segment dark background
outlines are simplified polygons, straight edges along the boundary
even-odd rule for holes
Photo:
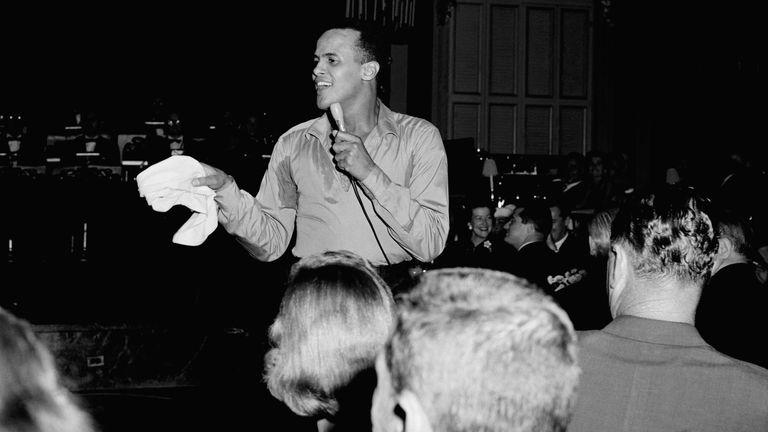
[[[2,107],[7,111],[23,111],[32,123],[50,126],[77,106],[94,106],[120,130],[142,120],[155,96],[161,96],[171,105],[181,108],[192,117],[208,119],[224,109],[262,109],[275,113],[278,129],[316,115],[311,79],[312,57],[317,36],[331,17],[343,15],[344,2],[260,2],[245,6],[216,5],[203,7],[128,4],[76,9],[50,5],[36,10],[10,10],[4,14],[2,84]]]
[[[9,6],[3,14],[0,110],[25,112],[29,121],[43,128],[55,128],[74,106],[97,106],[118,130],[128,129],[143,120],[154,96],[160,96],[203,122],[212,120],[224,109],[268,111],[276,133],[316,115],[310,78],[315,39],[328,24],[344,14],[345,0],[323,2],[261,2],[245,6],[215,4],[204,7],[158,4],[23,7]],[[755,140],[762,132],[761,122],[766,113],[765,28],[755,5],[746,1],[729,2],[716,7],[684,2],[650,6],[641,2],[613,1],[604,15],[602,2],[595,1],[594,146],[607,150],[629,150],[642,160],[661,157],[656,147],[685,153],[704,145],[722,147],[724,142]],[[430,119],[432,2],[419,1],[417,29],[405,39],[410,48],[408,113]]]

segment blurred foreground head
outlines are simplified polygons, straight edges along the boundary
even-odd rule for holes
[[[550,298],[526,281],[507,273],[475,268],[456,268],[426,271],[418,285],[398,301],[398,320],[392,336],[376,361],[378,384],[374,397],[372,415],[375,431],[564,431],[570,419],[580,370],[577,364],[575,332],[567,314]]]

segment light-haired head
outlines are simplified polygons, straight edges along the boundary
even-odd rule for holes
[[[609,210],[599,211],[592,216],[587,224],[588,238],[591,256],[596,256],[607,257],[610,250],[610,243],[611,223],[618,209],[611,209]]]
[[[376,368],[384,366],[374,400],[374,430],[386,430],[386,399],[395,400],[406,391],[416,395],[433,431],[564,431],[570,419],[580,371],[577,364],[576,336],[568,316],[554,301],[528,282],[507,273],[475,268],[453,268],[427,271],[413,290],[400,299],[397,325]]]
[[[268,332],[273,348],[267,353],[265,361],[265,380],[271,393],[298,415],[320,417],[335,415],[339,408],[336,393],[350,382],[359,372],[372,367],[377,353],[387,338],[394,322],[394,303],[391,291],[369,262],[352,253],[344,251],[330,251],[303,258],[292,267],[278,314]]]
[[[81,408],[77,399],[63,384],[51,352],[38,338],[28,322],[0,308],[0,432],[88,432],[93,430],[93,422],[91,416]]]
[[[709,276],[718,247],[718,240],[710,215],[710,205],[707,199],[698,195],[693,189],[687,187],[667,185],[632,198],[622,206],[614,218],[611,227],[611,244],[624,246],[630,255],[631,263],[637,277],[642,279],[651,280],[670,278],[686,283],[703,284]]]

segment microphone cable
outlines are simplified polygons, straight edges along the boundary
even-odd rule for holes
[[[381,243],[375,230],[371,220],[368,215],[361,198],[358,189],[356,180],[352,178],[352,176],[346,173],[350,178],[351,183],[356,196],[365,217],[369,225],[379,247],[388,265],[392,265]]]
[[[357,185],[357,181],[350,173],[343,171],[342,173],[347,176],[351,184],[361,209],[370,227],[378,246],[388,265],[392,265],[380,241],[370,218],[364,206],[364,204],[360,196]],[[341,131],[345,131],[343,124],[343,116],[341,112],[340,104],[334,103],[327,112],[327,113],[332,120],[332,124],[336,125],[337,130]]]

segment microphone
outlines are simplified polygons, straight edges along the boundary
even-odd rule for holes
[[[337,125],[339,131],[345,132],[345,128],[344,123],[342,109],[340,103],[336,102],[331,104],[330,109],[331,114],[335,121]],[[354,184],[354,179],[350,173],[345,170],[341,171],[352,184]]]
[[[339,102],[331,104],[330,109],[332,116],[336,122],[338,127],[340,131],[345,132],[346,130],[344,124],[342,109]]]

